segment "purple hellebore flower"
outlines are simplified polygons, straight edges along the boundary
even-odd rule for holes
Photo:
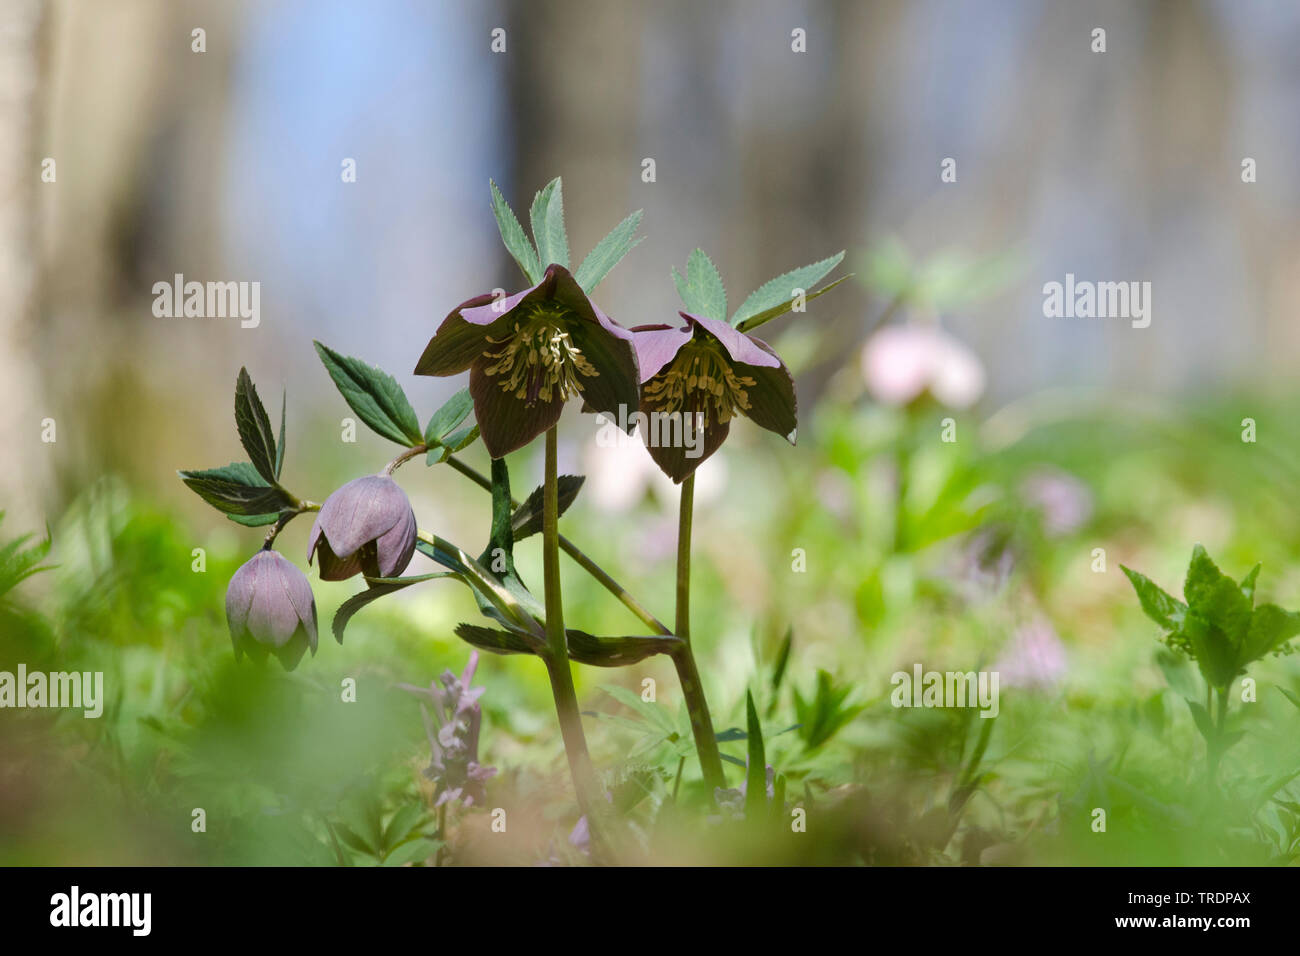
[[[345,484],[327,498],[316,518],[308,541],[308,563],[315,557],[319,558],[319,573],[322,580],[344,580],[362,571],[369,577],[395,577],[405,570],[413,555],[417,536],[416,520],[407,496],[392,478],[385,475],[373,475],[356,479]]]
[[[262,660],[268,652],[274,653],[286,670],[293,670],[309,647],[314,657],[317,647],[317,614],[313,593],[306,577],[294,564],[277,552],[264,549],[239,568],[231,578],[226,597],[227,618],[237,661],[246,653]]]
[[[687,324],[679,329],[665,324],[633,328],[643,384],[640,410],[646,417],[650,431],[646,444],[652,459],[678,484],[719,448],[727,436],[731,419],[738,413],[795,443],[797,420],[797,403],[793,379],[785,365],[765,342],[737,330],[724,321],[679,312]],[[680,434],[684,439],[702,424],[704,441],[663,441],[665,434]]]
[[[620,406],[628,411],[637,405],[639,377],[631,333],[608,318],[594,305],[567,269],[552,263],[539,284],[502,300],[483,294],[458,305],[443,321],[416,365],[416,375],[447,376],[470,370],[470,389],[484,445],[495,459],[523,446],[556,424],[566,401],[578,394],[584,399],[583,411],[616,414]]]

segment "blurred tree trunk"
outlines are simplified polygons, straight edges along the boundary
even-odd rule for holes
[[[0,283],[0,446],[4,456],[0,476],[0,510],[9,510],[11,520],[0,533],[4,537],[40,524],[34,493],[47,469],[47,448],[41,441],[42,404],[34,338],[37,246],[36,208],[40,179],[38,99],[43,88],[42,38],[46,12],[44,0],[6,0],[4,15],[0,19],[0,155]]]

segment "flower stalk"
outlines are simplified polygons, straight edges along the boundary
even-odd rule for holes
[[[694,477],[692,472],[681,483],[676,574],[676,601],[675,634],[682,642],[681,649],[672,655],[682,688],[705,782],[712,788],[724,787],[725,782],[715,733],[692,648],[690,636],[690,564]]]
[[[558,446],[556,429],[553,425],[545,434],[545,471],[543,501],[543,568],[544,576],[546,651],[545,660],[560,723],[562,735],[579,806],[595,833],[593,811],[597,809],[596,799],[598,791],[584,733],[569,661],[562,606],[558,542]]]

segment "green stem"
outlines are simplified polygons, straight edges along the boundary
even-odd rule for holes
[[[694,478],[692,473],[681,484],[676,575],[676,605],[675,634],[683,643],[672,655],[682,689],[705,781],[712,789],[726,785],[711,717],[690,640],[690,565]]]
[[[559,547],[631,611],[639,619],[658,634],[669,635],[673,632],[639,602],[633,595],[565,536],[558,535]],[[449,466],[487,491],[492,491],[492,483],[487,477],[453,456],[449,456],[445,461]],[[512,499],[512,505],[516,507],[520,503]]]
[[[546,432],[543,507],[543,561],[547,651],[545,658],[567,756],[579,806],[585,816],[594,839],[597,835],[597,824],[593,812],[597,807],[598,788],[588,752],[568,657],[562,605],[558,542],[557,431],[553,427]]]

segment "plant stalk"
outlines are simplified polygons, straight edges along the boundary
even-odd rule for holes
[[[675,634],[683,642],[672,656],[682,688],[704,778],[711,789],[725,786],[721,759],[711,718],[690,640],[690,567],[694,477],[692,472],[681,483],[676,575],[676,605]]]
[[[545,433],[545,471],[543,501],[543,560],[547,651],[545,658],[570,769],[580,809],[586,816],[593,838],[597,836],[597,823],[592,812],[597,808],[598,789],[585,738],[568,656],[562,605],[558,542],[557,430],[554,426]]]

